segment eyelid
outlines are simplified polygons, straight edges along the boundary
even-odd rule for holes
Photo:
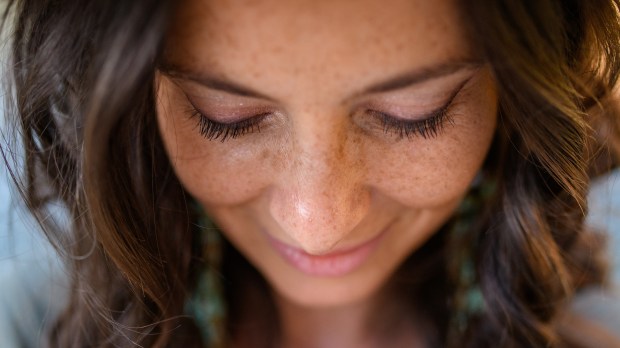
[[[262,120],[270,114],[268,113],[254,116],[230,123],[223,123],[213,120],[206,115],[195,109],[194,108],[190,116],[198,117],[197,127],[202,136],[209,140],[221,140],[222,143],[228,139],[233,139],[239,136],[255,132],[260,133]]]
[[[449,109],[453,102],[455,96],[449,97],[448,101],[441,106],[429,112],[413,117],[408,117],[406,118],[395,115],[388,112],[383,112],[375,110],[367,110],[374,114],[379,114],[383,117],[388,117],[396,122],[409,123],[413,124],[420,123],[433,118],[437,117]]]
[[[452,123],[452,116],[450,112],[450,105],[442,109],[436,114],[422,120],[406,121],[399,120],[387,114],[379,113],[374,115],[382,124],[384,134],[390,133],[395,134],[400,138],[406,137],[409,138],[417,134],[424,139],[437,136],[448,123]]]
[[[381,123],[383,132],[386,134],[390,133],[395,135],[400,139],[405,137],[410,138],[416,135],[420,136],[425,139],[437,136],[447,124],[453,124],[453,120],[451,111],[454,105],[454,101],[456,97],[471,78],[471,77],[461,82],[452,92],[446,102],[438,108],[421,116],[406,118],[392,115],[388,113],[375,110],[367,110],[366,112],[372,115]]]
[[[405,136],[409,137],[417,134],[425,138],[436,136],[446,124],[452,121],[449,111],[456,97],[466,84],[473,76],[471,76],[459,84],[452,92],[447,101],[440,107],[420,117],[405,118],[392,115],[388,113],[367,108],[366,112],[372,115],[383,124],[384,133],[392,132],[401,138]],[[223,142],[228,139],[255,132],[260,132],[261,128],[261,124],[265,118],[272,114],[272,111],[255,112],[247,116],[243,116],[230,121],[223,122],[203,111],[198,107],[187,94],[185,94],[189,103],[192,107],[189,113],[193,117],[199,117],[197,126],[204,137],[210,140],[214,140],[219,139]]]
[[[246,107],[243,112],[238,115],[235,115],[231,113],[226,113],[225,120],[221,120],[221,117],[219,117],[210,112],[206,112],[195,103],[192,99],[187,93],[183,92],[193,111],[196,111],[205,117],[212,121],[222,125],[233,125],[238,123],[243,122],[251,118],[264,115],[271,113],[268,108],[264,107],[258,108],[254,108]]]
[[[430,111],[425,112],[419,115],[411,114],[404,116],[398,116],[399,112],[382,111],[378,111],[374,108],[370,107],[367,109],[376,113],[380,113],[390,117],[397,121],[408,122],[412,122],[423,121],[431,118],[439,114],[449,107],[454,101],[456,97],[464,87],[473,77],[472,75],[462,81],[449,93],[448,97],[444,103],[440,106]],[[379,106],[379,109],[388,109],[387,107],[383,108]]]
[[[192,118],[198,118],[196,126],[203,137],[209,140],[219,140],[224,143],[227,139],[233,139],[245,134],[257,132],[261,132],[261,124],[265,118],[271,114],[271,112],[254,113],[249,116],[241,116],[240,118],[224,122],[217,120],[218,119],[201,110],[192,100],[190,96],[184,93],[190,106],[187,114]]]

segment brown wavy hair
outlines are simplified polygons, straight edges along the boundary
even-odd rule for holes
[[[2,154],[31,212],[36,216],[49,240],[56,246],[73,278],[69,304],[50,333],[49,343],[57,347],[202,346],[195,322],[184,314],[184,306],[193,290],[196,276],[204,265],[191,199],[177,180],[164,151],[155,118],[155,76],[174,6],[171,0],[93,1],[9,0],[2,27],[12,43],[7,116],[14,126],[13,141],[3,144]],[[611,96],[620,71],[620,1],[614,0],[459,1],[469,39],[490,64],[499,87],[500,125],[483,171],[497,186],[467,235],[456,241],[445,237],[444,228],[405,263],[398,274],[416,273],[420,284],[410,291],[433,306],[425,310],[430,342],[437,346],[482,347],[518,347],[597,346],[601,337],[588,336],[585,322],[567,308],[569,301],[583,287],[604,282],[605,268],[598,254],[601,240],[584,226],[590,180],[618,165],[620,149],[620,116]],[[448,339],[459,291],[458,265],[448,261],[465,250],[473,256],[474,282],[481,290],[485,309],[471,316],[465,329]],[[228,289],[229,302],[233,303],[239,290]],[[16,148],[23,148],[24,159],[16,158]],[[65,218],[55,219],[60,206]],[[235,261],[228,261],[228,268],[234,269]],[[228,322],[236,320],[234,310]]]

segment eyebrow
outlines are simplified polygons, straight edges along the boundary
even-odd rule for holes
[[[367,87],[360,91],[354,93],[351,98],[368,94],[382,93],[401,89],[435,79],[454,74],[463,70],[479,68],[483,64],[481,60],[466,59],[461,60],[453,60],[403,73],[397,75],[380,82]],[[224,79],[180,65],[167,62],[159,66],[159,70],[170,77],[193,81],[207,88],[221,91],[240,96],[276,101],[274,99],[250,88],[229,80]]]

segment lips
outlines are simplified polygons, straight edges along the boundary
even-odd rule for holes
[[[354,271],[362,265],[370,256],[380,243],[385,232],[385,230],[370,240],[352,248],[323,255],[311,255],[299,248],[293,247],[274,238],[267,234],[271,244],[281,257],[292,266],[304,273],[312,276],[333,277],[343,276]]]

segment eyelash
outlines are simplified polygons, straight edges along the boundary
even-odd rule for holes
[[[428,117],[422,120],[403,120],[388,114],[373,110],[367,110],[367,112],[375,117],[380,121],[384,133],[396,135],[400,139],[405,137],[410,139],[416,136],[420,136],[425,139],[429,138],[433,138],[440,134],[446,124],[453,122],[450,111],[452,99],[447,104],[435,111]],[[223,123],[214,121],[192,106],[191,116],[198,118],[197,128],[202,136],[209,140],[220,140],[222,143],[228,139],[234,139],[240,136],[256,132],[260,132],[260,125],[263,119],[269,115],[269,113],[264,113],[239,121],[231,123]]]
[[[231,123],[222,123],[210,119],[201,112],[194,108],[191,112],[191,116],[198,118],[197,128],[202,136],[209,140],[219,140],[223,142],[228,139],[233,139],[243,135],[256,132],[260,132],[260,124],[265,117],[269,115],[269,113],[264,113],[239,121]]]
[[[413,138],[415,136],[420,136],[425,139],[437,137],[447,124],[452,124],[453,122],[452,114],[450,112],[451,103],[448,104],[435,111],[428,117],[421,120],[402,120],[388,114],[372,110],[368,112],[373,114],[381,121],[384,133],[387,134],[391,133],[401,139],[405,137],[409,139]]]

